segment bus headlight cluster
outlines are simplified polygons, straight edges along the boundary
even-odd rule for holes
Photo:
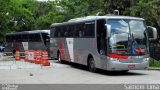
[[[115,61],[119,62],[121,60],[114,58],[110,58],[111,61]]]
[[[144,58],[143,61],[149,61],[151,59],[149,58]]]

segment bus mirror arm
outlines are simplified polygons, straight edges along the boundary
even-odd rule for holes
[[[106,33],[108,39],[111,35],[111,25],[107,24],[105,24],[106,28]]]

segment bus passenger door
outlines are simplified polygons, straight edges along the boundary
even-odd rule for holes
[[[106,31],[106,26],[105,25],[106,21],[102,19],[103,20],[97,20],[97,49],[100,56],[100,60],[97,62],[100,64],[98,64],[100,68],[105,68],[107,61],[106,57],[107,55],[107,46]]]
[[[107,40],[105,40],[105,36],[104,33],[101,33],[100,38],[100,52],[99,50],[101,60],[105,60],[107,53],[106,44]]]

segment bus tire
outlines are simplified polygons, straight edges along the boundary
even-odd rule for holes
[[[61,63],[62,63],[61,55],[62,54],[58,53],[58,57],[56,58],[58,58],[58,62]]]
[[[91,57],[90,56],[88,63],[88,67],[90,72],[96,72],[96,68],[94,59]]]

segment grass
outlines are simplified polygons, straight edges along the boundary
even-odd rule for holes
[[[152,59],[151,57],[150,62],[150,67],[160,67],[160,61],[158,60]]]

